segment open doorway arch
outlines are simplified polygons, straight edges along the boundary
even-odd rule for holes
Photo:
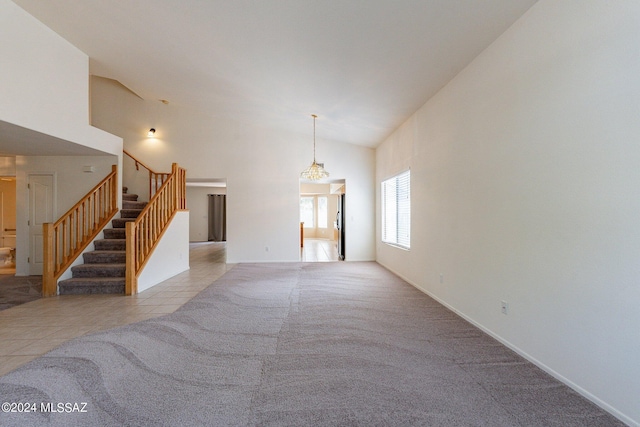
[[[213,241],[222,242],[226,242],[226,208],[224,203],[219,218],[224,224],[217,224],[218,219],[215,220],[216,224],[212,224],[213,220],[211,202],[212,197],[224,197],[226,202],[227,189],[226,178],[188,179],[186,184],[187,190],[187,205],[190,211],[190,215],[189,238],[190,242],[209,242]],[[223,225],[222,229],[217,225]],[[212,231],[212,225],[216,230]]]
[[[344,260],[345,256],[344,209],[344,195],[346,191],[346,185],[344,180],[336,180],[320,183],[300,180],[300,260],[304,262],[322,262]]]

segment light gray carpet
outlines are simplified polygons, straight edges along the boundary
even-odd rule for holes
[[[0,402],[87,402],[86,413],[48,413],[12,414],[0,413],[0,426],[50,425],[55,426],[197,426],[591,426],[614,426],[623,424],[375,263],[292,264],[240,264],[173,314],[73,340],[0,379]]]

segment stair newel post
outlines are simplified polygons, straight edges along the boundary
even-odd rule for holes
[[[43,268],[43,295],[44,297],[57,295],[57,284],[54,275],[54,247],[53,242],[54,238],[54,228],[52,223],[43,223],[43,238],[44,242],[43,249],[43,255],[44,259]]]
[[[136,249],[135,222],[127,222],[125,231],[126,241],[126,262],[125,295],[132,295],[137,294],[137,285],[136,262]]]

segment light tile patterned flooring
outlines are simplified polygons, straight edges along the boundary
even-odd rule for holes
[[[226,264],[226,243],[190,243],[190,270],[180,274],[134,296],[110,295],[94,295],[60,296],[44,298],[0,311],[0,375],[3,375],[71,339],[82,335],[155,317],[173,312],[234,266]]]
[[[325,262],[338,261],[337,242],[335,241],[323,239],[318,239],[304,238],[304,245],[301,249],[300,261],[305,262]]]

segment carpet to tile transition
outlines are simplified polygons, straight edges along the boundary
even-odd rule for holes
[[[12,274],[10,275],[0,275],[0,311],[22,304],[42,298],[42,276],[16,276]]]
[[[239,264],[173,314],[74,339],[49,353],[0,378],[0,402],[36,403],[36,413],[0,413],[1,426],[112,426],[258,426],[316,426],[321,425],[360,426],[621,426],[619,421],[375,263]],[[42,405],[59,412],[42,412]]]

